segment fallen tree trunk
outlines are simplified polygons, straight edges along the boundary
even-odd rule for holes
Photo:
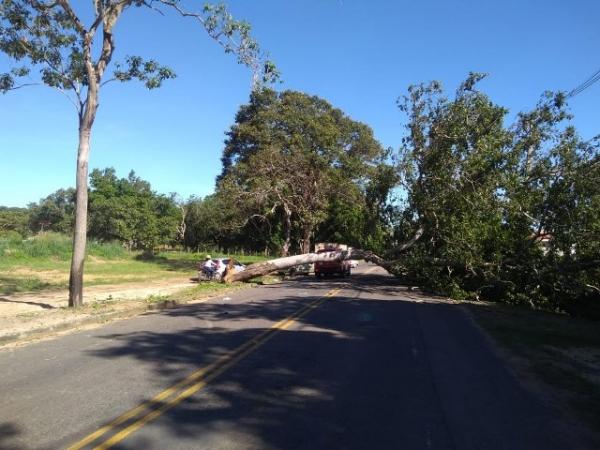
[[[318,253],[311,253],[279,258],[251,265],[241,272],[235,272],[230,268],[227,269],[222,279],[224,283],[229,283],[237,281],[243,281],[268,274],[273,272],[285,270],[298,265],[307,264],[324,261],[340,261],[353,259],[371,262],[389,271],[400,260],[386,260],[380,257],[373,252],[359,249],[346,250]],[[412,238],[408,241],[395,249],[396,254],[403,253],[414,245],[422,236],[424,231],[423,227],[419,227]]]
[[[224,283],[228,283],[247,280],[274,272],[288,269],[298,265],[307,264],[324,261],[340,261],[352,259],[363,259],[368,262],[372,262],[382,267],[387,270],[389,270],[394,261],[386,261],[372,252],[361,250],[349,250],[345,251],[337,251],[318,253],[311,253],[279,258],[260,263],[253,264],[247,267],[246,270],[239,272],[227,271],[223,278]]]

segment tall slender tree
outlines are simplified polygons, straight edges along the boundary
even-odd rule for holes
[[[96,117],[101,88],[111,81],[140,80],[150,89],[159,88],[164,80],[175,78],[175,73],[169,68],[161,65],[152,59],[146,60],[138,56],[128,56],[123,63],[112,64],[115,47],[115,26],[125,13],[138,8],[149,8],[160,12],[166,9],[173,10],[181,16],[194,20],[228,53],[234,53],[239,63],[252,68],[254,86],[277,77],[277,72],[273,64],[264,55],[250,33],[250,26],[247,22],[235,20],[225,6],[208,4],[199,12],[185,10],[179,0],[90,0],[88,11],[79,1],[77,9],[70,0],[0,0],[0,49],[16,63],[7,73],[0,73],[0,91],[5,93],[32,84],[44,84],[64,94],[75,106],[78,117],[78,142],[76,177],[76,206],[72,258],[69,287],[69,306],[80,306],[83,302],[83,275],[86,243],[88,194],[87,187],[91,131]],[[39,71],[39,80],[28,81],[35,71]],[[106,71],[112,68],[112,76],[106,76]]]

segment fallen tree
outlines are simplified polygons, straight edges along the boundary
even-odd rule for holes
[[[335,251],[319,253],[311,253],[279,258],[263,262],[250,265],[244,271],[236,272],[228,269],[222,280],[226,283],[249,280],[253,278],[266,275],[270,273],[286,270],[299,265],[308,264],[325,261],[340,261],[352,259],[362,259],[368,262],[372,262],[388,270],[394,262],[384,260],[370,251],[358,250],[349,250],[347,251]]]
[[[371,251],[358,249],[347,250],[316,253],[309,253],[298,255],[279,258],[260,263],[250,265],[243,272],[235,272],[228,266],[222,279],[226,283],[230,283],[238,281],[244,281],[271,273],[286,270],[299,265],[310,264],[317,262],[330,261],[340,261],[353,259],[371,262],[389,271],[399,261],[395,260],[385,260]],[[397,247],[394,253],[397,254],[404,252],[414,245],[422,237],[424,229],[420,227],[409,241]]]

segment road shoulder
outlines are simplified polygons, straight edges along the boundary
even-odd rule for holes
[[[222,295],[254,286],[248,282],[228,286],[218,283],[208,282],[194,285],[189,282],[183,285],[179,282],[168,286],[161,285],[160,290],[152,290],[146,287],[136,292],[132,287],[128,289],[124,298],[119,295],[122,291],[115,291],[114,286],[108,286],[105,291],[95,290],[95,298],[100,300],[91,300],[82,307],[75,309],[60,306],[40,307],[24,312],[0,312],[0,348],[11,348],[53,338],[84,329],[96,328],[107,323],[132,317],[144,313],[176,307],[184,304],[201,302]]]

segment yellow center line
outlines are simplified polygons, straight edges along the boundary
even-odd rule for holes
[[[112,431],[119,426],[139,415],[145,413],[140,418],[99,445],[94,449],[107,449],[126,438],[126,437],[205,387],[210,381],[217,377],[282,331],[288,328],[299,319],[321,305],[327,298],[333,297],[343,289],[335,289],[330,291],[322,297],[315,300],[293,314],[275,324],[269,329],[251,339],[229,353],[220,357],[214,362],[193,372],[181,381],[161,392],[151,399],[128,411],[71,446],[66,450],[78,450],[97,440],[102,436]],[[167,399],[183,389],[178,395],[171,399]]]

